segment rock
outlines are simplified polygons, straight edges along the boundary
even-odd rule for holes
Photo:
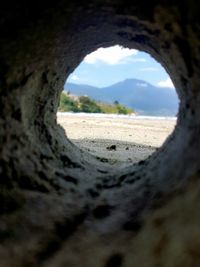
[[[1,207],[0,222],[0,267],[23,266],[40,267],[84,266],[88,267],[118,265],[129,267],[136,266],[178,266],[191,267],[199,265],[200,210],[200,153],[199,123],[200,113],[200,55],[199,42],[200,38],[199,19],[200,6],[198,1],[135,1],[110,0],[66,1],[36,1],[2,1],[0,11],[0,31],[1,35],[0,50],[0,178],[1,182],[0,193]],[[118,44],[148,52],[164,66],[174,83],[180,98],[180,105],[177,126],[164,145],[141,165],[134,165],[116,172],[115,168],[101,174],[98,169],[106,169],[105,163],[80,150],[68,140],[63,129],[56,123],[56,114],[60,94],[67,76],[74,70],[87,54],[100,47],[105,47]],[[93,207],[106,206],[112,207],[106,217],[100,219],[92,214]],[[88,194],[89,189],[95,192],[95,198]],[[71,177],[70,181],[64,177]],[[60,159],[65,155],[65,160]]]
[[[106,148],[106,149],[111,151],[112,150],[116,151],[116,145],[112,145],[107,147]]]

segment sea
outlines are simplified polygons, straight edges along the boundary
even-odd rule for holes
[[[131,115],[116,114],[112,114],[94,113],[83,113],[65,112],[57,112],[57,115],[60,116],[66,116],[83,117],[100,118],[114,118],[127,119],[142,120],[146,119],[153,120],[177,120],[177,117],[175,116],[153,116],[130,114]]]

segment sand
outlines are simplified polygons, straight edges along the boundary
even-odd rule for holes
[[[172,132],[176,123],[176,119],[166,118],[145,117],[135,116],[122,116],[82,114],[78,114],[58,113],[57,116],[58,123],[64,128],[69,139],[78,146],[99,158],[101,161],[109,163],[111,165],[129,165],[145,159],[154,152],[157,148],[161,146],[166,139]]]

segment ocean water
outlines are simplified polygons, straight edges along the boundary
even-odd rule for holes
[[[137,115],[133,114],[131,115],[115,114],[111,114],[93,113],[82,113],[64,112],[57,112],[57,115],[60,116],[64,116],[85,117],[105,118],[112,118],[129,119],[140,120],[144,119],[155,120],[176,120],[177,118],[178,117],[172,116],[149,116]]]

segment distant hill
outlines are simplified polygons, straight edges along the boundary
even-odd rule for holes
[[[174,116],[177,114],[178,110],[179,101],[175,90],[168,88],[154,86],[147,82],[142,80],[134,79],[127,79],[123,81],[112,85],[107,87],[100,88],[87,85],[68,83],[65,86],[65,90],[77,95],[86,95],[96,100],[103,101],[109,103],[113,103],[114,101],[118,101],[122,104],[134,109],[137,112],[142,115],[165,116]]]

